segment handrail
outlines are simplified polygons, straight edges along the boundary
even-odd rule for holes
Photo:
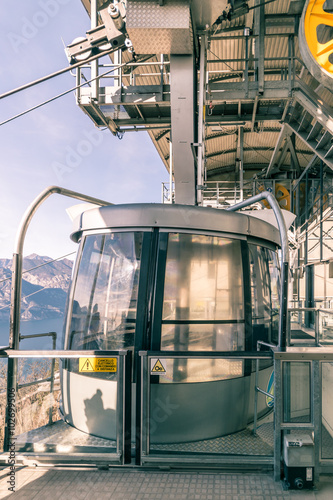
[[[45,379],[39,379],[35,381],[23,384],[17,384],[17,389],[33,385],[37,385],[39,383],[50,381],[50,395],[53,394],[54,389],[55,367],[55,360],[53,357],[51,364],[51,373],[49,377]],[[32,338],[38,338],[52,336],[52,350],[56,350],[56,344],[57,332],[48,332],[46,333],[37,334],[23,335],[19,336],[20,341]],[[53,423],[52,422],[52,404],[50,396],[49,407],[49,424]]]
[[[257,416],[258,412],[257,407],[258,396],[258,392],[270,397],[274,400],[274,395],[268,393],[259,388],[258,384],[259,382],[259,358],[257,358],[256,361],[255,384],[254,391],[255,389],[254,402],[254,411],[253,430],[253,434],[256,435],[257,427]],[[257,341],[257,351],[259,352],[261,347],[268,347],[271,349],[272,355],[275,350],[276,350],[276,346],[267,342],[262,341],[258,340],[260,341]]]
[[[40,193],[33,201],[25,212],[22,218],[17,232],[13,256],[12,271],[12,280],[11,301],[10,320],[9,343],[10,349],[19,350],[19,338],[21,307],[22,276],[23,258],[23,246],[27,230],[32,219],[38,209],[48,197],[54,194],[58,194],[83,201],[103,206],[109,205],[111,203],[57,186],[49,186]],[[16,394],[17,386],[17,360],[9,358],[7,372],[7,391],[12,391]],[[9,414],[7,404],[6,417],[5,440],[5,447],[8,446],[10,438],[8,431]]]
[[[291,330],[290,326],[292,313],[307,312],[311,312],[315,314],[315,336],[314,338],[316,346],[320,346],[319,337],[320,336],[319,327],[320,324],[319,319],[320,314],[329,314],[333,315],[333,309],[314,308],[308,307],[300,307],[296,308],[289,308],[288,311],[289,320],[288,322],[289,326],[288,331],[288,340],[287,344],[290,345],[291,335]],[[323,336],[321,340],[325,339]],[[300,324],[299,320],[297,323]]]
[[[175,358],[207,358],[212,359],[225,358],[254,359],[265,359],[274,357],[272,352],[262,352],[259,356],[257,351],[190,351],[143,351],[139,351],[139,356],[143,357],[147,357],[170,358],[170,359]]]
[[[21,273],[22,275],[23,248],[26,232],[33,217],[39,208],[50,195],[54,194],[58,194],[76,199],[103,206],[111,204],[105,201],[63,188],[56,186],[49,186],[36,197],[24,213],[17,232],[13,256],[12,275],[13,273],[12,286],[11,307],[9,345],[13,348],[17,349],[19,340],[20,312],[20,303],[22,280]]]
[[[272,193],[264,191],[259,194],[245,200],[225,209],[228,211],[237,211],[261,200],[266,199],[272,208],[277,221],[280,235],[282,256],[280,298],[280,312],[278,346],[280,350],[285,350],[287,343],[287,324],[288,302],[288,285],[289,263],[289,258],[288,235],[284,219],[279,205]]]

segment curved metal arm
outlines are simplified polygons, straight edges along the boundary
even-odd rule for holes
[[[12,274],[11,304],[10,323],[9,346],[14,349],[19,349],[20,316],[22,277],[23,246],[27,230],[32,219],[38,209],[48,197],[54,194],[58,194],[69,197],[103,206],[110,205],[111,203],[60,187],[56,186],[50,186],[41,192],[34,200],[27,209],[24,214],[17,232],[15,246],[13,255]]]
[[[280,208],[274,196],[269,191],[263,191],[263,192],[225,209],[229,211],[236,211],[242,208],[244,208],[256,202],[266,199],[272,208],[276,218],[280,235],[282,256],[281,269],[280,300],[279,334],[278,345],[279,350],[284,350],[287,343],[287,325],[288,303],[288,286],[289,264],[289,252],[287,231],[284,219]]]

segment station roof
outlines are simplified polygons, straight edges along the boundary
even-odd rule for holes
[[[206,180],[234,179],[238,171],[241,154],[243,159],[244,178],[251,179],[255,173],[260,178],[299,178],[306,169],[310,173],[317,173],[321,159],[329,174],[333,168],[333,99],[332,88],[310,74],[308,61],[304,60],[300,46],[305,43],[300,38],[299,26],[303,23],[301,16],[305,2],[300,0],[234,0],[236,9],[230,20],[226,19],[214,24],[216,11],[226,6],[228,0],[193,0],[193,32],[195,38],[208,36],[206,109],[204,137]],[[171,112],[170,107],[170,54],[146,53],[140,53],[136,62],[145,64],[125,68],[122,74],[122,88],[118,105],[101,103],[99,109],[113,132],[131,129],[142,129],[147,130],[166,168],[170,169]],[[318,29],[318,40],[322,43],[333,38],[332,27],[323,25]],[[153,0],[140,3],[163,6],[169,2],[188,3],[180,0]],[[91,114],[97,125],[101,125],[99,116],[87,107],[85,111]],[[82,0],[86,10],[90,12],[90,0]],[[123,52],[123,62],[129,61],[131,57],[128,52]]]

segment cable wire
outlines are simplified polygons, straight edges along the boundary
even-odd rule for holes
[[[110,49],[105,51],[91,57],[83,61],[73,64],[67,67],[45,76],[12,90],[4,93],[0,95],[0,100],[7,97],[43,82],[70,71],[74,69],[84,65],[99,58],[114,52],[114,49]]]
[[[79,85],[72,88],[53,97],[18,114],[8,119],[7,119],[0,123],[0,126],[4,125],[26,114],[47,104],[84,86],[90,83],[103,77],[108,74],[113,72],[123,67],[128,65],[128,63],[124,63],[121,65],[119,65],[106,72],[99,75],[98,76],[86,81]]]
[[[51,263],[65,258],[76,253],[76,251],[74,251],[62,256],[55,259],[52,259],[44,263],[34,267],[27,270],[22,271],[22,275],[49,264]],[[11,279],[11,275],[10,277],[4,279],[0,281],[0,284]]]

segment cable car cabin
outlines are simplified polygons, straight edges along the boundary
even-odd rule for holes
[[[75,220],[72,239],[80,243],[71,287],[65,331],[64,350],[109,350],[130,349],[133,354],[133,385],[139,375],[139,350],[170,351],[256,351],[257,339],[276,344],[278,339],[279,295],[278,232],[272,225],[247,215],[208,208],[180,205],[134,204],[104,207],[88,210]],[[156,422],[150,436],[151,443],[178,443],[218,437],[244,429],[253,417],[254,385],[254,361],[234,359],[187,359],[168,360],[167,374],[151,385],[151,406],[157,401],[168,401],[174,409],[164,421]],[[62,409],[65,420],[75,427],[90,434],[110,439],[116,439],[115,413],[117,381],[114,373],[80,373],[77,359],[62,364]],[[268,360],[260,363],[259,386],[266,389],[272,372],[272,363]],[[259,417],[270,411],[263,397],[259,398]]]

